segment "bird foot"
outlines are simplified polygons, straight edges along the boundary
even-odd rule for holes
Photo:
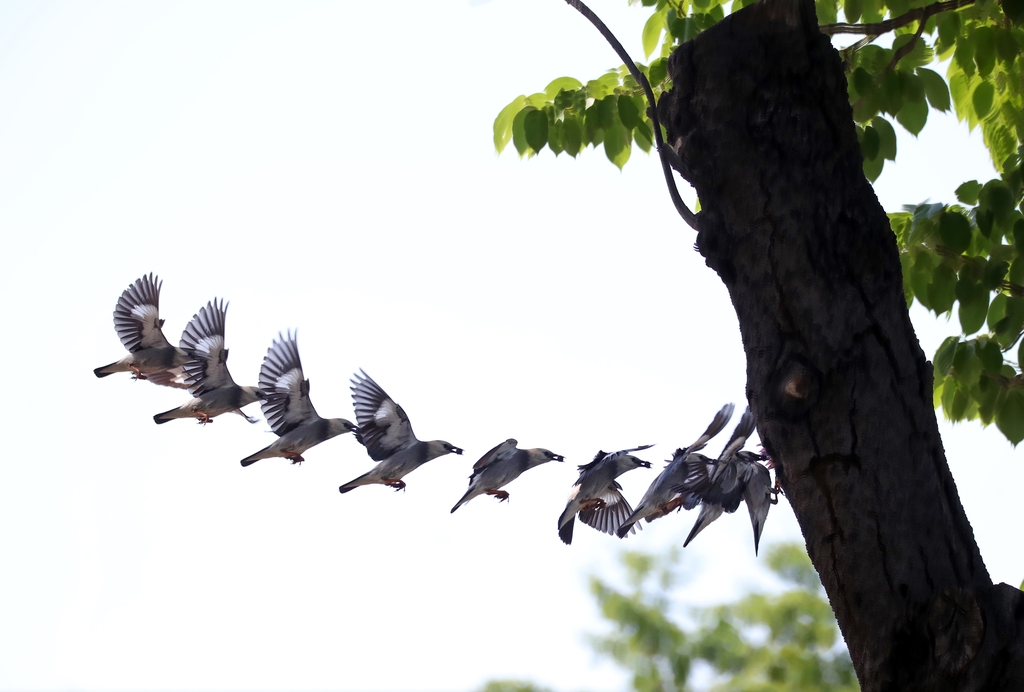
[[[650,518],[659,518],[665,516],[674,511],[682,507],[683,502],[681,498],[673,498],[673,499],[659,507],[656,514]]]
[[[283,452],[281,455],[290,460],[292,464],[300,464],[305,460],[300,454],[292,452]]]
[[[774,505],[779,503],[779,495],[784,493],[780,484],[780,480],[778,476],[776,476],[774,486],[769,492],[771,497],[770,498],[770,503]]]
[[[591,498],[586,500],[582,503],[581,510],[595,510],[604,508],[606,504],[603,499],[599,498]]]
[[[133,374],[131,380],[145,380],[149,379],[148,376],[142,373],[140,369],[134,366],[129,366],[130,370]]]
[[[399,479],[388,479],[383,479],[383,483],[389,487],[394,488],[396,492],[400,490],[404,491],[406,487],[405,482]]]
[[[207,414],[203,412],[195,412],[198,424],[205,425],[213,422],[212,418]]]
[[[509,497],[509,493],[505,491],[499,490],[489,490],[484,492],[489,495],[491,495],[497,498],[499,502],[508,501]]]

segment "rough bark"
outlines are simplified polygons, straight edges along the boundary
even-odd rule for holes
[[[947,466],[932,404],[932,369],[917,341],[903,294],[898,250],[885,214],[864,176],[841,59],[818,29],[812,1],[765,0],[732,15],[673,53],[669,70],[675,87],[663,97],[658,109],[687,178],[696,188],[704,210],[699,216],[698,249],[727,286],[739,318],[747,358],[748,394],[763,442],[777,465],[785,494],[796,513],[812,559],[830,599],[864,690],[1024,690],[1024,595],[1016,588],[991,582]]]

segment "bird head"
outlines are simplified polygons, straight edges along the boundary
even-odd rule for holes
[[[440,440],[436,440],[430,443],[429,442],[434,457],[441,456],[452,453],[459,455],[463,454],[464,450],[453,445],[445,441]]]
[[[539,448],[536,448],[528,450],[531,465],[537,465],[551,461],[555,461],[564,462],[564,456],[556,454],[547,449]]]
[[[630,454],[621,456],[618,460],[620,467],[626,470],[637,468],[651,468],[651,463],[640,459]]]
[[[355,431],[358,426],[345,419],[338,418],[328,419],[329,430],[332,435],[333,436]]]

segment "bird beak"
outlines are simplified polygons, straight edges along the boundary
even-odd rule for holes
[[[646,461],[638,460],[638,464],[640,467],[647,468],[651,468],[651,463]]]
[[[560,462],[564,462],[564,456],[560,455],[555,455],[551,458],[556,461]]]
[[[457,455],[462,455],[464,450],[460,448],[455,447],[452,449],[452,453],[459,454]]]

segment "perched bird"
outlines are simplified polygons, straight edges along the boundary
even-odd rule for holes
[[[475,463],[467,491],[452,509],[452,514],[462,505],[477,496],[483,494],[494,495],[500,502],[508,500],[509,494],[501,488],[517,478],[527,470],[553,460],[561,462],[565,458],[546,449],[538,448],[521,450],[517,448],[517,440],[511,438],[490,450]]]
[[[400,490],[405,488],[404,476],[431,460],[450,453],[462,454],[463,450],[441,440],[427,442],[418,440],[414,434],[408,417],[403,409],[374,381],[361,369],[351,380],[356,417],[359,425],[356,435],[372,459],[379,462],[371,471],[339,487],[341,494],[363,485],[382,484]]]
[[[225,337],[226,303],[215,299],[200,310],[187,325],[180,342],[180,347],[192,358],[184,364],[185,381],[194,398],[177,408],[155,415],[154,420],[158,425],[178,418],[197,418],[200,424],[210,423],[214,417],[227,412],[235,412],[252,424],[258,421],[242,412],[241,408],[264,398],[264,394],[258,387],[237,385],[231,377],[226,364],[229,350],[225,348]]]
[[[113,314],[115,329],[122,343],[129,353],[119,361],[95,369],[93,374],[101,378],[117,372],[133,372],[132,379],[150,381],[156,384],[180,388],[186,388],[182,366],[189,359],[184,351],[171,345],[160,330],[165,321],[159,317],[159,296],[162,282],[151,273],[138,279],[123,292],[117,303]]]
[[[760,537],[772,500],[772,484],[769,471],[761,462],[765,459],[762,455],[747,451],[740,451],[753,431],[755,423],[753,415],[748,407],[719,458],[705,466],[695,479],[676,487],[677,492],[691,492],[700,498],[701,510],[696,522],[684,543],[685,548],[693,538],[723,513],[732,513],[736,511],[741,501],[746,501],[754,533],[755,555],[758,550]]]
[[[621,524],[616,533],[620,538],[624,538],[636,522],[644,518],[649,522],[666,515],[680,507],[692,510],[700,501],[693,493],[679,494],[672,487],[683,484],[697,472],[698,468],[706,474],[707,457],[695,453],[704,448],[711,439],[720,433],[733,414],[734,405],[730,403],[720,409],[709,426],[694,443],[687,447],[676,450],[673,457],[651,485],[632,514]]]
[[[265,396],[261,406],[265,416],[272,429],[279,437],[274,443],[241,461],[241,466],[247,466],[258,460],[273,457],[284,457],[295,463],[303,462],[302,453],[314,446],[341,434],[353,431],[356,426],[347,420],[340,418],[324,419],[317,414],[309,398],[310,382],[304,377],[298,350],[296,337],[289,332],[287,336],[279,335],[273,342],[266,355],[260,373],[259,388]]]
[[[564,543],[571,544],[575,517],[578,512],[582,522],[604,533],[613,534],[633,511],[621,492],[621,487],[614,479],[628,471],[639,467],[650,468],[651,464],[636,457],[630,453],[650,448],[651,444],[637,447],[612,453],[598,452],[592,462],[578,467],[580,475],[570,492],[567,504],[558,521],[558,533]]]

